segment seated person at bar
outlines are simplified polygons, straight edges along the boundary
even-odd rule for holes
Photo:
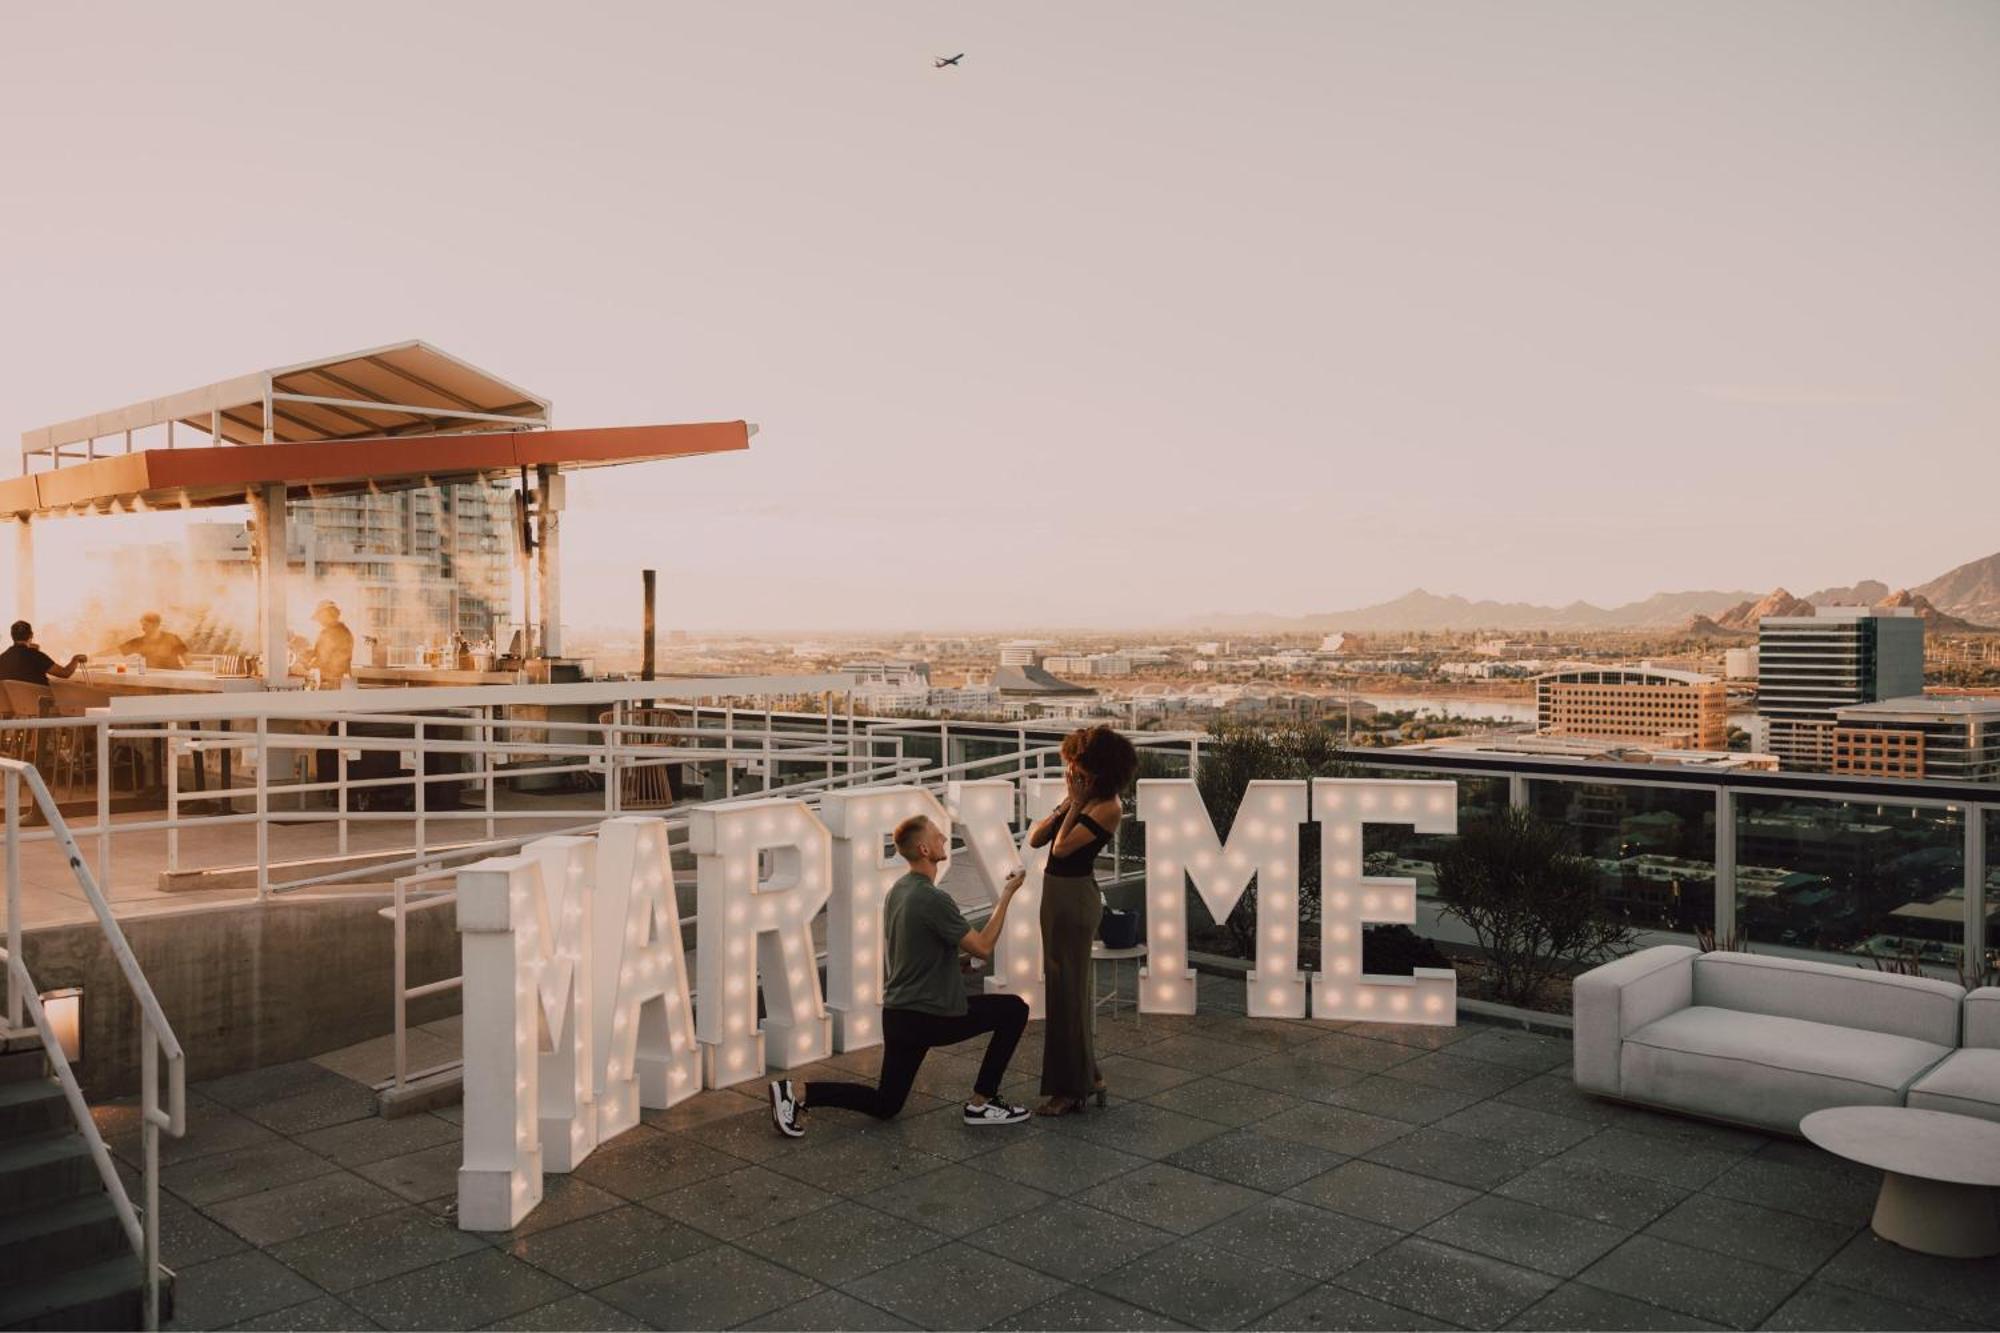
[[[148,667],[155,669],[182,669],[186,667],[187,645],[180,637],[162,629],[162,617],[156,612],[146,612],[140,618],[140,634],[118,644],[118,653],[125,655],[139,655]]]
[[[307,671],[315,669],[319,672],[319,687],[325,689],[339,688],[342,682],[352,671],[354,637],[350,629],[342,622],[339,609],[332,600],[322,600],[315,609],[314,619],[320,626],[320,632],[309,650],[301,654],[299,665]]]
[[[11,626],[12,644],[0,656],[0,680],[13,680],[47,688],[50,677],[67,678],[88,659],[82,654],[76,654],[65,664],[58,664],[34,643],[34,632],[29,622],[17,619]]]

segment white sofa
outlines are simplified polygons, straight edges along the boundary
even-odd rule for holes
[[[1827,1107],[1860,1105],[1925,1106],[2000,1119],[2000,987],[1975,992],[1970,1019],[1978,1048],[1960,1050],[1967,1017],[1966,991],[1954,984],[1843,965],[1662,945],[1635,953],[1577,977],[1574,987],[1574,1082],[1587,1092],[1794,1135],[1804,1114]]]

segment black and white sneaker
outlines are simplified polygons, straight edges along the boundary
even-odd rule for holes
[[[795,1098],[791,1080],[774,1080],[769,1086],[773,1122],[778,1131],[788,1137],[794,1138],[803,1137],[806,1132],[802,1117],[802,1109]]]
[[[1030,1113],[1026,1108],[991,1099],[982,1105],[976,1106],[968,1102],[963,1109],[963,1122],[969,1126],[1003,1125],[1020,1123],[1030,1119]]]

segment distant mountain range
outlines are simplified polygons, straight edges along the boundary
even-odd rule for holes
[[[1561,607],[1473,600],[1418,589],[1387,602],[1352,610],[1291,617],[1257,614],[1217,614],[1190,621],[1189,626],[1244,633],[1357,631],[1398,633],[1431,630],[1559,631],[1564,630],[1684,630],[1699,635],[1735,635],[1751,631],[1763,615],[1809,614],[1813,605],[1911,605],[1937,630],[2000,626],[2000,552],[1908,589],[1896,590],[1875,579],[1849,586],[1820,589],[1801,599],[1780,588],[1768,593],[1705,590],[1661,593],[1640,601],[1607,608],[1580,601]]]

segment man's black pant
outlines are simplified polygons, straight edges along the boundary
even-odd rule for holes
[[[884,1053],[878,1087],[848,1082],[810,1082],[803,1091],[807,1109],[829,1107],[856,1110],[884,1120],[894,1117],[903,1107],[923,1060],[931,1047],[956,1044],[986,1032],[991,1034],[973,1089],[989,1099],[998,1095],[1001,1081],[1030,1015],[1027,1003],[1016,995],[979,995],[969,997],[966,1015],[947,1017],[894,1008],[884,1010]]]

